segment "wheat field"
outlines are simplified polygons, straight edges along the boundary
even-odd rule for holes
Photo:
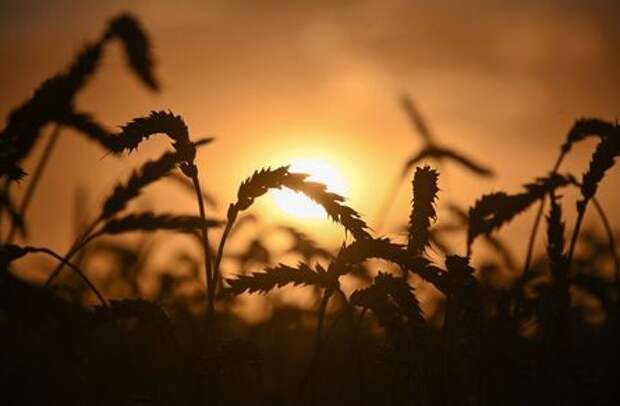
[[[106,75],[103,61],[109,48],[120,47],[128,71],[147,92],[161,92],[152,40],[137,16],[126,13],[110,18],[98,37],[85,45],[63,70],[43,81],[25,101],[12,109],[0,134],[0,319],[2,404],[182,405],[186,404],[533,405],[619,404],[618,369],[620,362],[620,264],[617,235],[597,194],[620,154],[620,124],[601,117],[575,117],[546,173],[524,180],[516,193],[490,189],[464,208],[451,200],[442,179],[445,166],[475,179],[493,179],[495,172],[483,157],[447,144],[434,132],[411,95],[402,94],[395,105],[423,143],[402,165],[400,174],[383,174],[394,185],[388,194],[376,197],[379,214],[373,225],[340,194],[290,165],[279,166],[267,161],[237,181],[237,193],[231,201],[220,201],[221,193],[211,187],[210,178],[226,175],[227,167],[212,174],[197,164],[197,156],[209,157],[216,139],[196,134],[175,105],[128,118],[114,130],[101,118],[82,109],[76,99],[96,74]],[[70,130],[97,146],[105,154],[122,161],[158,138],[166,148],[134,168],[102,197],[97,212],[82,214],[73,231],[74,241],[62,252],[31,242],[31,203],[44,197],[36,192],[49,168],[59,137]],[[329,247],[293,224],[270,225],[255,212],[255,203],[282,189],[310,198],[340,230],[341,242]],[[150,189],[162,184],[192,200],[193,212],[179,213],[160,208]],[[409,214],[401,219],[398,233],[382,229],[403,184],[408,186]],[[563,168],[577,144],[593,145],[589,165],[574,173]],[[525,241],[502,230],[526,212],[535,215]],[[251,322],[239,309],[244,308],[269,310],[267,317]],[[284,249],[274,250],[265,241],[276,234],[289,242]],[[24,166],[38,144],[43,145],[33,167]],[[523,257],[515,255],[512,245],[522,242],[527,248]],[[285,297],[299,295],[309,300],[293,302]],[[584,227],[586,216],[598,227]],[[54,262],[36,262],[32,257],[43,257]],[[43,281],[27,277],[36,271]]]

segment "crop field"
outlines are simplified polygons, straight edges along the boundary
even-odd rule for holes
[[[249,138],[230,150],[213,152],[221,134],[212,137],[192,131],[192,123],[176,105],[130,114],[119,124],[92,113],[78,97],[97,76],[106,77],[106,54],[117,51],[127,75],[147,93],[166,93],[158,75],[159,57],[147,23],[131,13],[113,15],[62,69],[45,80],[8,113],[0,134],[0,345],[0,404],[151,405],[620,405],[620,278],[619,231],[608,213],[618,211],[596,193],[617,178],[620,149],[620,124],[612,119],[592,116],[574,117],[553,152],[547,171],[509,188],[487,188],[464,207],[443,172],[492,183],[497,170],[488,163],[491,157],[474,147],[464,150],[444,139],[424,112],[414,91],[400,93],[392,107],[410,126],[411,136],[419,142],[398,173],[380,173],[388,193],[374,193],[376,215],[363,214],[347,198],[346,175],[319,161],[293,159],[283,166],[267,159],[235,181],[234,194],[218,189],[213,179],[232,179],[225,162],[260,147]],[[42,184],[66,180],[49,176],[56,154],[77,136],[96,147],[104,158],[87,163],[95,169],[105,161],[133,166],[102,195],[66,197],[76,219],[65,224],[74,241],[67,246],[55,241],[39,243],[51,226],[31,220],[51,192],[41,193]],[[277,210],[293,217],[327,219],[338,229],[305,228],[283,215],[270,220],[270,211],[258,207],[270,198]],[[576,148],[588,148],[589,162],[578,170],[566,165]],[[192,201],[185,211],[171,209],[168,197]],[[389,225],[405,195],[409,206],[395,226]],[[155,156],[134,164],[144,149],[160,148]],[[206,169],[197,162],[218,155],[218,165]],[[378,185],[353,172],[359,184],[371,189]],[[527,231],[522,233],[511,227],[517,223]],[[86,187],[97,186],[95,175]]]

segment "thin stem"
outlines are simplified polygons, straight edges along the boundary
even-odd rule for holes
[[[523,298],[523,286],[526,282],[529,275],[537,233],[543,214],[546,202],[546,194],[541,199],[531,232],[528,241],[527,251],[522,274],[518,280],[515,289],[516,298],[515,303],[515,314],[519,315]],[[557,173],[566,154],[563,150],[559,155],[552,169],[551,173],[553,174]]]
[[[220,267],[223,256],[225,245],[231,230],[232,229],[238,215],[238,210],[236,206],[231,204],[228,210],[226,226],[220,239],[216,255],[215,263],[210,287],[212,291],[209,292],[208,299],[209,300],[208,309],[212,316],[216,292],[220,274]]]
[[[219,277],[221,261],[223,257],[224,249],[226,242],[236,220],[238,214],[238,210],[235,205],[230,205],[227,217],[227,222],[218,246],[215,263],[214,270],[213,279],[217,279]]]
[[[571,239],[567,259],[567,271],[571,272],[570,271],[578,237],[580,229],[584,219],[588,200],[583,201],[578,203],[578,213],[576,222]]]
[[[613,231],[610,224],[608,219],[601,205],[598,201],[594,195],[591,199],[600,218],[607,235],[608,239],[608,246],[614,262],[614,270],[615,280],[618,291],[620,297],[620,261],[618,253],[616,249],[616,244]],[[573,179],[571,183],[580,188],[583,185],[579,182]]]
[[[59,261],[64,265],[66,265],[72,269],[87,285],[91,289],[98,299],[103,305],[107,307],[108,303],[104,297],[95,286],[89,279],[78,267],[48,248],[30,247],[25,247],[26,250],[32,253],[43,253],[53,257]]]
[[[53,150],[59,138],[61,128],[61,124],[56,124],[52,133],[50,136],[37,165],[26,190],[22,201],[20,205],[18,213],[21,218],[25,219],[26,211],[31,201],[35,191],[42,177],[42,175],[50,159]],[[17,226],[13,221],[8,235],[7,242],[9,244],[13,242],[17,232]]]
[[[206,279],[207,301],[208,305],[207,310],[207,320],[211,320],[214,312],[214,296],[215,290],[213,287],[214,282],[212,268],[212,261],[208,236],[208,229],[206,223],[206,218],[202,193],[198,176],[196,171],[191,178],[194,187],[200,215],[203,220],[203,223],[201,229],[201,235],[205,261],[205,275]]]
[[[540,224],[546,203],[546,194],[541,200],[538,208],[532,229],[529,237],[527,249],[526,258],[524,264],[523,272],[524,274],[528,272],[530,268],[533,255],[533,250],[537,234],[538,228]]]
[[[546,200],[546,194],[541,200],[528,241],[527,251],[523,271],[524,277],[529,271],[530,267],[533,256],[533,252],[538,229],[544,211]],[[551,172],[553,174],[557,173],[565,156],[565,152],[561,152],[557,159]]]
[[[66,261],[70,261],[72,257],[90,241],[91,239],[90,235],[102,220],[102,217],[100,216],[92,223],[80,237],[75,240],[68,252],[64,255],[63,259]],[[64,267],[64,262],[61,262],[53,271],[44,285],[45,287],[49,287],[54,280],[59,276]]]

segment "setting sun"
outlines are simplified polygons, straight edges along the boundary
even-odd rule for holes
[[[306,173],[310,175],[309,180],[319,182],[326,185],[328,191],[336,193],[345,196],[347,191],[347,185],[341,172],[333,166],[326,162],[318,159],[300,159],[292,162],[290,166],[290,172]],[[277,207],[288,214],[307,219],[318,219],[326,217],[326,213],[322,207],[304,195],[287,189],[273,191],[272,196]]]

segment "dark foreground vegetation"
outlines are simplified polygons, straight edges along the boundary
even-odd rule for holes
[[[212,197],[204,191],[194,158],[211,139],[194,140],[182,117],[171,112],[154,112],[128,122],[115,134],[75,105],[74,99],[96,71],[105,48],[116,42],[125,48],[128,67],[149,90],[158,90],[148,38],[134,16],[122,15],[111,20],[99,39],[87,45],[67,69],[44,82],[29,99],[12,111],[0,136],[1,223],[0,270],[0,403],[7,405],[36,404],[166,405],[205,404],[296,404],[527,405],[620,404],[618,379],[620,334],[619,267],[614,234],[595,193],[620,152],[620,126],[597,118],[578,119],[571,128],[549,173],[525,184],[520,194],[497,192],[481,196],[467,211],[446,203],[445,213],[437,213],[440,173],[425,163],[452,163],[475,176],[492,176],[492,170],[437,141],[410,99],[404,98],[401,105],[427,146],[408,161],[399,180],[412,179],[411,211],[406,223],[406,242],[376,237],[357,212],[338,195],[286,167],[259,169],[240,184],[236,201],[229,204],[225,219],[211,216]],[[171,141],[170,149],[121,180],[102,203],[100,213],[82,225],[73,245],[63,254],[28,245],[27,210],[56,141],[64,127],[76,130],[119,158],[139,148],[154,134],[166,135]],[[289,252],[300,261],[283,264],[263,245],[260,234],[248,239],[246,252],[229,253],[226,243],[249,218],[253,202],[274,188],[288,188],[313,198],[347,234],[339,250],[324,249],[306,235],[287,225],[263,232],[287,234],[292,242]],[[272,294],[277,288],[298,289],[303,287],[316,297],[312,309],[275,303],[272,318],[251,326],[232,311],[241,294]],[[151,211],[136,212],[130,204],[155,183],[173,181],[185,187],[196,198],[197,212],[184,215]],[[141,281],[154,267],[148,260],[159,243],[153,232],[182,233],[203,251],[200,259],[181,251],[159,268],[156,289],[146,290]],[[526,258],[518,262],[495,232],[530,208],[537,211]],[[562,172],[561,162],[575,144],[593,136],[598,140],[589,165],[580,176]],[[21,275],[20,261],[30,255],[47,255],[57,262],[43,287],[26,282]],[[41,138],[47,138],[44,153],[30,174],[21,165]],[[562,191],[571,187],[580,191],[575,211],[562,212]],[[111,261],[113,270],[94,279],[88,267],[102,256]],[[419,289],[441,298],[431,311],[421,311]],[[601,218],[601,235],[581,227],[586,214]],[[489,254],[477,269],[472,266],[473,248],[485,245]],[[535,257],[533,248],[536,234],[545,234],[546,256]],[[451,241],[459,232],[468,237],[466,247],[457,248]],[[350,292],[340,286],[345,277],[358,282],[358,288]],[[126,232],[142,236],[135,243],[118,242]],[[12,186],[18,182],[26,186],[18,202]],[[439,253],[443,261],[430,261],[429,250]],[[264,270],[247,273],[250,264]],[[223,258],[237,265],[223,267]]]

